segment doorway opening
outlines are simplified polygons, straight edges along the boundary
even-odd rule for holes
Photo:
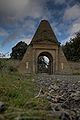
[[[43,52],[39,54],[37,62],[37,72],[40,73],[44,73],[53,74],[53,59],[51,54],[47,52]]]

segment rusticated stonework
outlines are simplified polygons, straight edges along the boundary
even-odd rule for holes
[[[37,74],[38,72],[38,58],[40,55],[44,55],[48,57],[50,60],[49,74],[71,74],[71,70],[69,65],[66,59],[60,46],[60,43],[58,42],[56,37],[48,21],[46,20],[42,20],[32,40],[28,47],[28,48],[22,60],[19,65],[19,71],[23,73]]]

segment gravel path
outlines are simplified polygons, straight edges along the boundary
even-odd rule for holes
[[[41,74],[41,75],[39,74],[36,79],[36,84],[37,82],[38,87],[40,87],[40,89],[39,93],[37,97],[43,97],[43,96],[49,101],[52,111],[53,115],[56,114],[54,115],[59,115],[61,120],[80,120],[80,75],[51,75]]]

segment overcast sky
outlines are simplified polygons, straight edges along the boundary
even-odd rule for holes
[[[79,31],[80,29],[80,0],[0,0],[0,53],[4,53],[11,52],[11,48],[20,41],[24,41],[29,44],[39,24],[42,19],[44,19],[48,20],[52,27],[54,31],[59,42],[64,43],[75,36],[75,33]]]

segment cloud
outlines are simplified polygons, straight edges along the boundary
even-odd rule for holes
[[[75,33],[74,35],[72,35],[68,37],[63,40],[62,39],[61,45],[65,45],[66,43],[67,42],[68,42],[75,37]]]
[[[36,26],[36,22],[42,19],[46,19],[53,22],[52,24],[54,24],[53,27],[57,35],[60,37],[63,35],[63,37],[65,32],[65,34],[69,33],[70,35],[68,36],[71,36],[71,34],[79,29],[80,13],[80,9],[79,4],[76,4],[71,7],[69,5],[67,8],[61,8],[61,10],[55,7],[57,5],[61,5],[66,4],[66,0],[4,0],[0,0],[0,17],[2,18],[3,16],[4,20],[4,21],[8,27],[14,27],[14,31],[13,32],[11,28],[11,33],[7,36],[5,40],[3,40],[3,45],[13,40],[16,40],[17,38],[21,40],[22,38],[25,41],[30,41],[31,37],[29,38],[26,36],[31,35],[35,32]],[[72,23],[70,26],[65,25],[64,21],[65,23],[66,19],[68,21],[72,20],[76,20],[76,22],[74,22],[74,26]],[[50,3],[52,1],[53,1],[53,6],[52,3],[50,7],[47,3],[47,2]],[[63,21],[63,24],[64,26],[59,27],[61,26],[58,24],[62,24],[61,21]],[[64,29],[69,28],[71,28],[67,31]],[[0,25],[1,23],[1,19],[0,20]],[[64,16],[63,16],[63,12],[64,12]],[[53,9],[52,10],[52,11],[49,10]],[[23,35],[25,36],[23,37],[22,37]],[[51,7],[54,6],[53,8]],[[6,32],[5,30],[4,33]],[[65,11],[63,10],[65,9]],[[63,18],[63,20],[61,19]],[[1,34],[3,34],[2,32]],[[23,34],[27,34],[25,35]],[[3,24],[4,26],[4,23]]]
[[[65,30],[67,36],[65,36],[65,38],[66,39],[62,40],[62,44],[64,44],[68,41],[70,41],[70,39],[75,37],[75,33],[79,32],[80,30],[80,4],[73,4],[75,5],[71,6],[70,5],[65,9],[63,17],[63,21],[65,25],[64,24],[64,28],[67,28],[66,32]]]
[[[0,36],[8,36],[8,32],[4,29],[0,27]]]
[[[31,41],[33,36],[32,35],[28,35],[28,36],[23,35],[23,37],[19,39],[19,41],[23,41],[24,42],[28,45],[29,45]]]
[[[67,34],[68,38],[67,36],[64,40],[62,40],[61,44],[66,44],[64,43],[71,41],[69,40],[73,38],[77,35],[75,34],[80,31],[80,22],[79,20],[78,24],[76,20],[75,23],[74,21],[72,25],[71,25],[67,31],[68,36]]]
[[[62,40],[61,44],[66,44],[64,43],[71,41],[69,40],[73,38],[77,35],[75,34],[80,31],[80,23],[73,23],[67,31],[66,34],[68,34],[66,38],[63,40]]]
[[[65,19],[63,20],[74,20],[79,18],[80,16],[80,6],[76,4],[74,6],[70,7],[65,10],[63,18]]]
[[[46,9],[45,5],[48,0],[43,0],[45,1],[41,0],[40,1],[38,0],[33,0],[35,1],[31,0],[5,0],[7,1],[3,0],[1,1],[0,2],[0,12],[4,13],[5,14],[11,15],[12,17],[12,15],[17,17],[18,18],[23,18],[27,16],[30,16],[34,18],[38,18],[43,16],[46,10]]]
[[[16,30],[7,36],[6,37],[3,41],[1,45],[2,46],[3,46],[9,42],[13,41],[14,40],[22,38],[23,36],[26,37],[26,36],[29,37],[29,35],[33,33],[35,29],[35,21],[33,20],[28,20],[24,21],[24,22],[22,26],[18,26],[18,28],[16,28]],[[27,35],[24,35],[25,31]],[[29,38],[28,37],[28,39],[29,39]]]
[[[29,45],[32,39],[33,38],[24,38],[19,40],[22,41],[28,44]]]
[[[67,32],[69,37],[67,38],[71,38],[75,37],[76,33],[80,31],[80,18],[78,18],[78,19],[73,21],[72,24],[69,25],[68,28]]]
[[[0,10],[5,13],[10,13],[10,12],[14,14],[14,12],[18,12],[20,11],[18,10],[22,11],[24,8],[26,4],[27,6],[28,0],[5,0],[7,1],[3,0],[0,0]],[[17,13],[15,13],[15,14],[16,14]]]
[[[61,4],[59,5],[66,3],[66,0],[55,0],[54,3],[57,4]]]
[[[9,52],[5,53],[0,52],[0,58],[10,58],[10,53]]]
[[[80,23],[75,23],[77,24],[73,24],[70,30],[69,30],[71,35],[72,35],[80,31]]]

